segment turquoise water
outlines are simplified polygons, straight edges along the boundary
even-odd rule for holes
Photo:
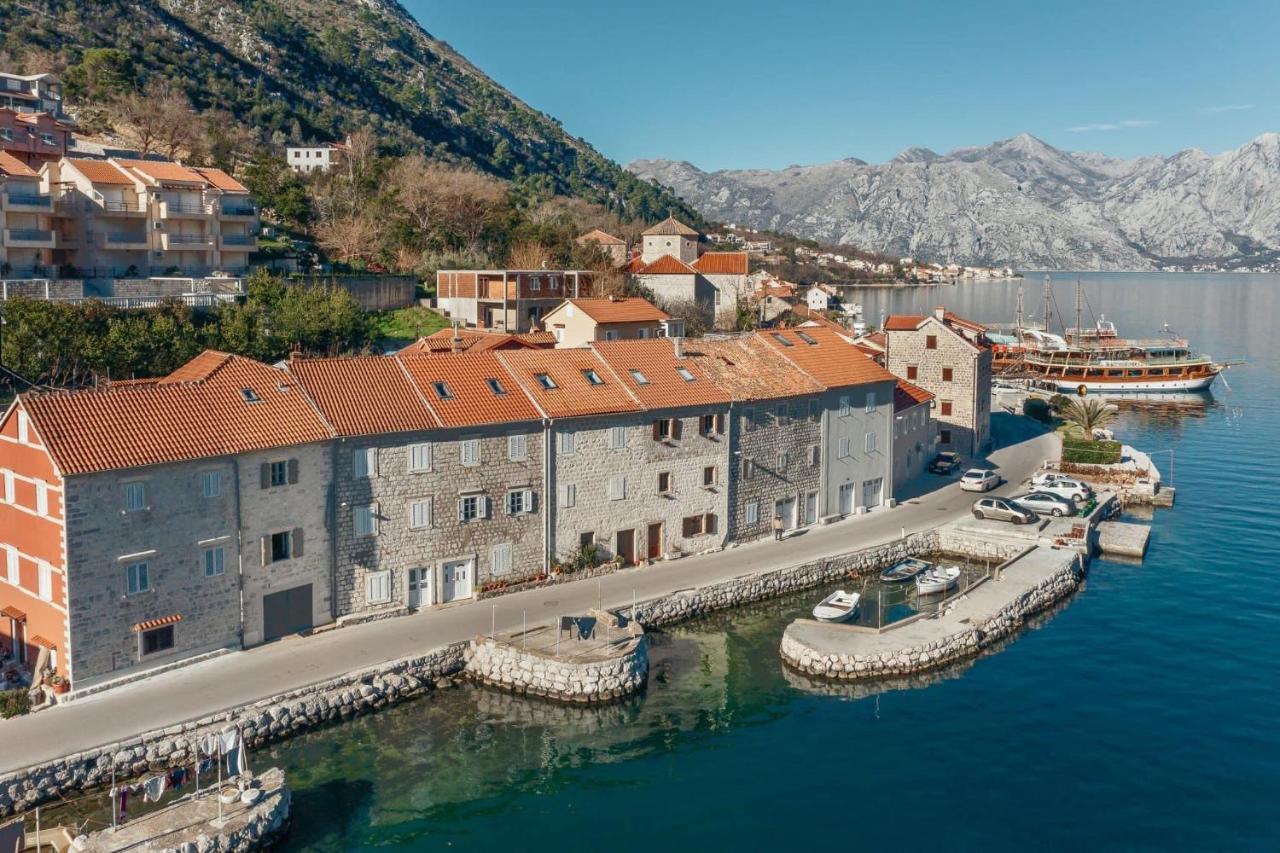
[[[1150,554],[1140,566],[1097,560],[1085,588],[1065,606],[992,654],[939,675],[879,692],[807,682],[782,669],[776,649],[783,626],[815,601],[808,593],[682,626],[658,637],[647,695],[607,710],[563,708],[466,687],[277,746],[270,754],[290,772],[296,817],[287,850],[545,849],[602,845],[612,850],[690,850],[822,847],[928,850],[1280,850],[1280,573],[1275,569],[1280,501],[1275,452],[1279,433],[1278,276],[1085,276],[1094,310],[1106,312],[1128,336],[1148,336],[1165,322],[1216,356],[1243,355],[1252,363],[1232,372],[1210,401],[1126,404],[1118,432],[1145,450],[1172,451],[1178,507],[1154,512]],[[985,284],[865,297],[866,312],[926,309],[939,300],[978,320],[1012,320],[1014,284]],[[1058,285],[1058,305],[1069,309],[1074,285],[1064,278]],[[1038,303],[1039,279],[1027,281],[1028,305]],[[1156,459],[1169,474],[1168,452]]]

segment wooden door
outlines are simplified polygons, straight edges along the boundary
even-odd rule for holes
[[[660,523],[652,523],[648,525],[646,556],[652,560],[660,559],[662,555],[662,539],[663,525]]]
[[[625,565],[633,565],[635,562],[635,532],[632,528],[627,530],[618,531],[616,535],[616,545],[615,554],[622,557]]]

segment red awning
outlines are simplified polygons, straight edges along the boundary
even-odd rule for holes
[[[184,618],[180,615],[174,614],[155,619],[147,620],[136,624],[132,627],[134,632],[141,632],[150,630],[179,622]]]
[[[26,614],[13,606],[7,606],[0,610],[0,616],[8,617],[15,620],[22,621],[26,620]]]

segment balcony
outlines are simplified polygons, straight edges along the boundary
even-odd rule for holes
[[[162,237],[162,249],[169,251],[198,251],[211,249],[214,243],[213,235],[203,234],[174,234],[164,233]]]
[[[98,216],[103,216],[132,218],[145,218],[147,210],[143,204],[135,201],[120,201],[104,200],[99,202]]]
[[[52,230],[30,229],[5,229],[5,246],[12,248],[55,248],[56,240],[56,233]]]
[[[51,196],[38,194],[23,194],[10,191],[0,196],[0,205],[5,211],[20,212],[51,212],[53,208],[53,200]]]
[[[191,201],[160,201],[159,206],[159,214],[161,219],[209,219],[212,215],[212,206],[203,202]]]
[[[254,206],[244,203],[236,203],[223,201],[220,211],[220,218],[224,220],[237,221],[256,221],[258,215],[258,211]]]
[[[101,234],[101,247],[110,250],[148,250],[150,246],[147,234],[143,233],[113,232]]]
[[[219,249],[225,251],[253,252],[257,251],[258,245],[257,236],[252,234],[224,234],[219,237]]]

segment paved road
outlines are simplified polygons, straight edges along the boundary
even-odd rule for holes
[[[812,529],[779,543],[768,540],[708,554],[476,602],[469,602],[273,643],[160,674],[33,715],[0,721],[0,774],[199,717],[388,661],[421,653],[489,631],[495,619],[498,631],[520,627],[523,613],[531,626],[598,605],[621,607],[677,591],[875,545],[900,537],[903,527],[909,533],[929,529],[967,513],[972,500],[953,482],[939,488],[937,478],[928,477],[920,486],[934,489],[897,506]],[[996,493],[1007,493],[1056,450],[1056,438],[1041,434],[1001,448],[989,457],[1011,483]],[[1010,419],[1010,428],[1026,422]]]

